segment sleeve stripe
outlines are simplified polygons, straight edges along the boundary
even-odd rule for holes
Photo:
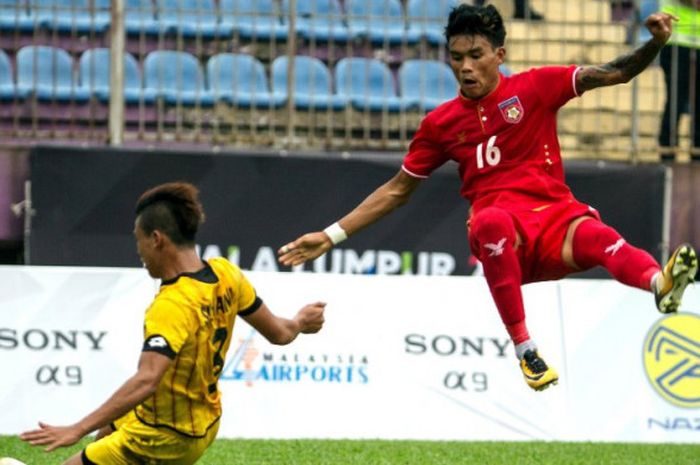
[[[259,309],[263,302],[261,298],[257,296],[256,297],[254,301],[248,308],[244,309],[238,311],[238,315],[241,316],[247,316],[253,313]]]
[[[572,82],[573,90],[574,94],[578,97],[580,97],[580,94],[577,92],[576,87],[576,77],[578,73],[581,69],[581,67],[577,67],[574,71],[572,75]]]
[[[401,168],[402,170],[411,176],[417,178],[423,179],[427,179],[429,177],[425,175],[420,175],[412,172],[405,167],[405,165],[402,165]]]
[[[175,359],[177,354],[170,346],[167,340],[163,336],[159,335],[153,335],[144,341],[144,344],[142,350],[144,352],[156,352],[166,356],[171,359]]]

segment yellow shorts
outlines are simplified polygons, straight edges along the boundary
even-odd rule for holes
[[[83,460],[87,459],[87,464],[108,465],[132,465],[136,464],[151,465],[190,465],[195,463],[214,440],[219,428],[219,422],[213,425],[204,438],[190,438],[164,428],[154,428],[140,422],[132,411],[115,422],[116,430],[111,434],[87,446],[83,452]]]

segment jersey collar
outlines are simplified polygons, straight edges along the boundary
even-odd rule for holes
[[[463,106],[467,108],[472,108],[489,104],[492,101],[496,100],[496,96],[501,92],[499,92],[504,85],[505,80],[505,76],[499,72],[499,81],[496,87],[488,94],[484,97],[480,99],[476,100],[467,98],[462,94],[461,89],[458,92],[458,97]]]
[[[173,278],[166,280],[162,280],[161,286],[169,285],[173,284],[178,281],[181,277],[187,277],[199,281],[206,283],[213,284],[218,282],[218,278],[212,269],[208,262],[203,261],[203,268],[197,271],[193,272],[185,272],[178,275]]]

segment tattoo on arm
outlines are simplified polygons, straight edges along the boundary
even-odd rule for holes
[[[581,73],[579,82],[580,86],[579,90],[582,91],[590,90],[598,87],[607,86],[627,82],[640,73],[654,60],[663,45],[656,44],[652,39],[642,46],[631,52],[623,55],[606,64],[584,68]]]

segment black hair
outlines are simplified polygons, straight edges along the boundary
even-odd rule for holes
[[[461,4],[451,10],[446,28],[444,33],[448,43],[451,37],[459,35],[466,35],[470,36],[479,35],[485,37],[494,48],[501,47],[504,45],[506,33],[502,17],[499,12],[493,5],[479,6],[475,6],[467,4]]]
[[[173,243],[179,246],[193,246],[195,242],[195,236],[199,226],[204,220],[204,211],[198,197],[199,191],[193,184],[182,182],[173,182],[159,185],[144,192],[137,202],[135,213],[140,219],[139,226],[147,235],[157,229],[169,237]]]

